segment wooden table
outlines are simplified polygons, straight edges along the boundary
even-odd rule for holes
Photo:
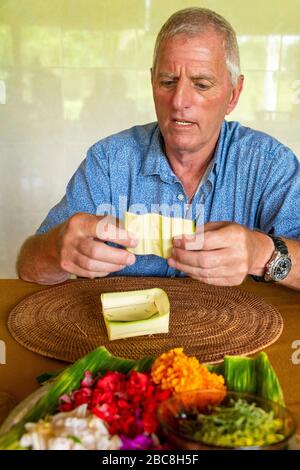
[[[0,280],[0,341],[5,342],[6,352],[6,364],[1,364],[0,356],[0,391],[9,393],[14,396],[17,402],[23,399],[38,387],[35,377],[43,372],[52,370],[62,367],[63,363],[59,361],[46,358],[30,351],[18,344],[11,336],[7,328],[7,320],[9,313],[20,301],[28,296],[48,287],[28,283],[18,280]],[[277,285],[262,284],[247,280],[240,288],[254,293],[262,297],[269,303],[274,305],[281,313],[284,320],[284,330],[277,342],[265,349],[279,377],[285,396],[287,405],[295,415],[298,422],[298,435],[300,432],[300,364],[293,364],[292,359],[293,352],[300,363],[300,352],[296,354],[296,350],[292,348],[292,343],[296,340],[300,341],[300,292],[296,292]]]

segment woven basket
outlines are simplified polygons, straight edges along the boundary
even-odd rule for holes
[[[252,354],[268,346],[278,339],[283,329],[283,321],[279,312],[261,298],[236,288],[210,286],[188,278],[179,279],[157,278],[112,277],[94,280],[81,280],[71,281],[42,291],[22,301],[10,314],[8,324],[12,336],[25,347],[39,354],[71,363],[97,346],[104,346],[114,355],[135,359],[148,355],[156,356],[173,347],[183,347],[186,353],[197,356],[202,362],[216,363],[222,361],[225,354],[236,355]],[[159,287],[165,290],[169,296],[171,313],[170,318],[169,333],[144,336],[113,341],[109,341],[102,315],[100,297],[101,293],[153,288]]]

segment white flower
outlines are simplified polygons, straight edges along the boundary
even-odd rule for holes
[[[119,449],[121,445],[121,439],[117,436],[110,436],[109,432],[104,422],[88,410],[86,403],[69,412],[61,412],[51,417],[49,421],[45,421],[41,420],[36,423],[27,423],[25,426],[27,432],[20,439],[20,446],[36,450],[91,450],[95,449],[100,450],[115,450]]]

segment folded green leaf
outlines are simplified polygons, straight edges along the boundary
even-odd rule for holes
[[[251,358],[239,356],[230,356],[228,355],[224,357],[224,374],[226,383],[228,390],[237,392],[241,393],[256,394],[256,383],[257,385],[255,363],[253,359]]]
[[[260,352],[256,358],[252,358],[240,356],[225,356],[223,363],[215,365],[208,365],[209,370],[212,372],[223,375],[227,386],[230,391],[253,394],[276,402],[283,406],[285,405],[283,393],[277,376],[265,352]]]
[[[272,400],[278,403],[283,406],[285,405],[284,397],[283,392],[280,385],[279,380],[272,366],[266,353],[261,351],[256,358],[255,362],[257,381],[257,389],[256,393],[260,396],[267,399]]]

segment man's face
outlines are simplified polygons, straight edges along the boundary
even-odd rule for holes
[[[232,86],[228,70],[225,62],[225,53],[221,37],[211,29],[198,36],[190,37],[178,35],[166,40],[161,46],[156,67],[152,74],[152,81],[153,93],[157,117],[164,140],[167,152],[195,153],[216,142],[225,115],[230,113],[237,103],[242,86],[242,78],[235,90]]]

